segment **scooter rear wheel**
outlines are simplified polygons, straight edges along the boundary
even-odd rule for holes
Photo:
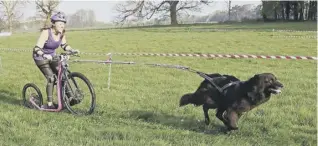
[[[33,99],[37,105],[37,106],[41,107],[43,105],[43,101],[42,94],[39,88],[33,83],[27,83],[23,88],[22,92],[23,104],[25,106],[29,108],[37,108],[30,102],[30,98],[34,97],[33,98]],[[33,89],[36,91],[34,91],[29,94],[27,94],[27,90],[29,89]]]

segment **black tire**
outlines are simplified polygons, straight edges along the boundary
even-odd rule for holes
[[[35,84],[31,83],[27,83],[23,88],[22,92],[23,104],[25,106],[29,108],[36,108],[36,107],[32,105],[29,101],[29,99],[30,97],[26,95],[26,92],[28,88],[33,88],[37,93],[36,92],[37,96],[36,98],[37,100],[36,102],[40,108],[43,104],[43,99],[42,94],[40,90]]]
[[[88,86],[90,93],[90,97],[91,101],[89,109],[84,115],[89,115],[93,113],[96,105],[96,95],[93,87],[90,81],[82,74],[78,72],[72,72],[68,74],[68,82],[64,82],[62,88],[63,86],[62,92],[63,100],[66,107],[71,113],[75,115],[79,115],[79,113],[74,110],[68,101],[67,97],[65,93],[65,87],[67,83],[71,83],[75,84],[76,87],[78,87],[76,83],[74,78],[76,78],[76,77],[84,81],[87,86]]]

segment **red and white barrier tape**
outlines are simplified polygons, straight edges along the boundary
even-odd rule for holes
[[[291,56],[271,55],[254,55],[234,54],[192,54],[180,53],[182,54],[176,53],[111,53],[112,54],[112,55],[129,56],[155,56],[174,57],[193,57],[212,58],[250,58],[259,59],[257,58],[264,59],[284,59],[303,60],[317,60],[317,57],[309,56]],[[31,52],[33,50],[31,49],[12,49],[0,48],[0,50],[9,51],[27,52]],[[110,53],[98,53],[81,52],[80,54],[95,55],[104,55],[108,56]]]
[[[242,32],[247,31],[256,31],[273,32],[292,32],[290,33],[296,32],[300,32],[313,33],[317,33],[317,31],[309,30],[287,30],[271,29],[252,29],[246,28],[246,29],[230,28],[219,29],[217,28],[189,28],[186,30],[191,31],[191,30],[198,31],[214,31],[221,32],[238,31]],[[177,31],[182,31],[182,29],[173,29]]]
[[[177,57],[194,57],[213,58],[251,58],[258,59],[256,58],[267,59],[293,59],[312,60],[317,60],[317,57],[307,56],[281,56],[275,55],[277,56],[271,55],[248,55],[240,54],[242,55],[228,54],[175,54],[177,53],[173,54],[169,53],[168,54],[164,53],[112,53],[116,55],[120,55],[141,56],[158,56]]]
[[[317,36],[282,36],[276,35],[278,36],[274,36],[272,37],[281,38],[310,38],[317,39]]]

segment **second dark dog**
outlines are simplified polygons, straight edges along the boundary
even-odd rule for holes
[[[217,90],[208,80],[204,80],[200,85],[197,90],[193,93],[189,93],[182,96],[179,103],[180,107],[188,104],[192,104],[196,106],[203,105],[203,110],[205,119],[205,123],[208,125],[210,122],[208,111],[210,109],[217,109],[216,117],[222,121],[229,130],[238,130],[237,122],[243,113],[251,110],[257,106],[266,102],[271,98],[271,94],[276,94],[280,93],[282,88],[283,88],[283,84],[279,82],[274,74],[270,73],[263,73],[261,74],[257,74],[252,77],[246,81],[241,81],[237,78],[231,75],[211,74],[208,75],[209,77],[214,78],[214,83],[220,87],[223,87],[232,81],[232,85],[225,88],[222,93]]]

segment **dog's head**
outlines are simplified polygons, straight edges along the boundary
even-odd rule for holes
[[[262,74],[257,74],[252,78],[251,79],[254,85],[256,85],[253,87],[257,88],[258,93],[259,92],[262,92],[267,95],[273,94],[277,94],[281,93],[281,89],[283,88],[283,84],[280,82],[279,82],[277,78],[274,74],[270,73],[260,73]]]

